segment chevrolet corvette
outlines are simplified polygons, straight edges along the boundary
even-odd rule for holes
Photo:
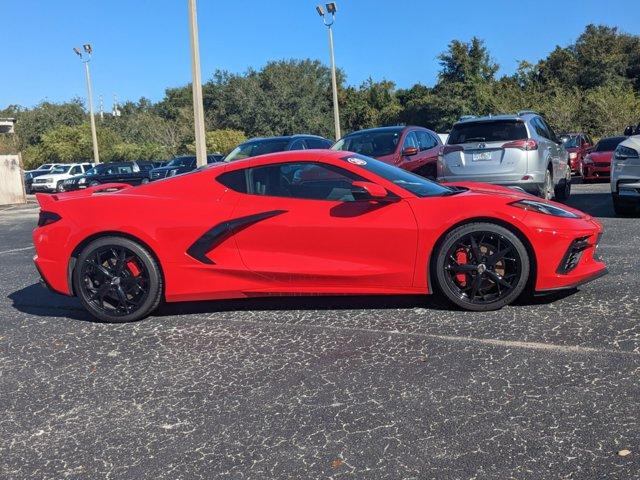
[[[310,150],[271,154],[229,163],[222,163],[146,185],[106,184],[75,192],[37,196],[41,211],[33,236],[36,252],[34,262],[46,286],[62,295],[77,296],[88,312],[103,322],[135,321],[149,315],[162,302],[194,301],[278,295],[403,294],[423,295],[438,292],[460,308],[479,311],[496,310],[515,301],[520,295],[575,287],[607,273],[605,266],[595,253],[603,229],[596,220],[577,210],[509,188],[477,183],[440,184],[371,158],[344,151]]]

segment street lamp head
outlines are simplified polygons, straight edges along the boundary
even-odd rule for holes
[[[337,9],[336,3],[334,2],[330,2],[332,3],[327,3],[326,6],[328,12],[334,15],[336,13]]]
[[[325,13],[321,5],[317,5],[319,6],[316,6],[316,10],[320,16],[324,16]]]
[[[80,50],[76,47],[74,47],[73,50],[80,58],[82,58],[82,54]]]
[[[84,51],[88,54],[90,54],[92,53],[92,49],[91,44],[87,44],[89,43],[83,45],[83,47]]]

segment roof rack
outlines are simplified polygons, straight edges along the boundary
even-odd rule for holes
[[[464,115],[459,118],[459,121],[469,120],[470,119],[477,118],[477,116],[475,115]]]
[[[526,114],[530,114],[539,115],[539,113],[533,110],[528,109],[530,110],[524,109],[526,110],[521,110],[517,112],[517,116],[522,116]]]

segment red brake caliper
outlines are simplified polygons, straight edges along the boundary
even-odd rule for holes
[[[456,260],[458,264],[462,265],[468,263],[468,257],[467,252],[463,249],[459,249],[456,253]],[[463,273],[456,274],[456,279],[461,286],[465,287],[467,283],[466,275],[467,274]]]
[[[131,273],[133,277],[136,277],[140,275],[141,271],[137,265],[134,261],[131,260],[126,263],[127,267]]]

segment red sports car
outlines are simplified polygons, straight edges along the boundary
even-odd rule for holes
[[[577,286],[606,273],[605,265],[593,256],[603,227],[588,215],[552,202],[544,201],[516,190],[484,184],[439,184],[369,157],[342,151],[310,150],[272,154],[215,166],[141,186],[110,184],[58,195],[37,195],[42,210],[33,237],[37,254],[33,259],[45,283],[57,293],[77,296],[90,313],[102,321],[119,322],[138,320],[153,311],[162,300],[169,302],[292,294],[423,294],[440,291],[457,306],[472,310],[494,310],[512,302],[527,289],[541,292]]]
[[[611,137],[601,139],[591,151],[587,155],[583,160],[582,165],[582,176],[585,183],[595,180],[602,179],[610,179],[611,163],[613,153],[618,145],[628,137],[623,136]]]

